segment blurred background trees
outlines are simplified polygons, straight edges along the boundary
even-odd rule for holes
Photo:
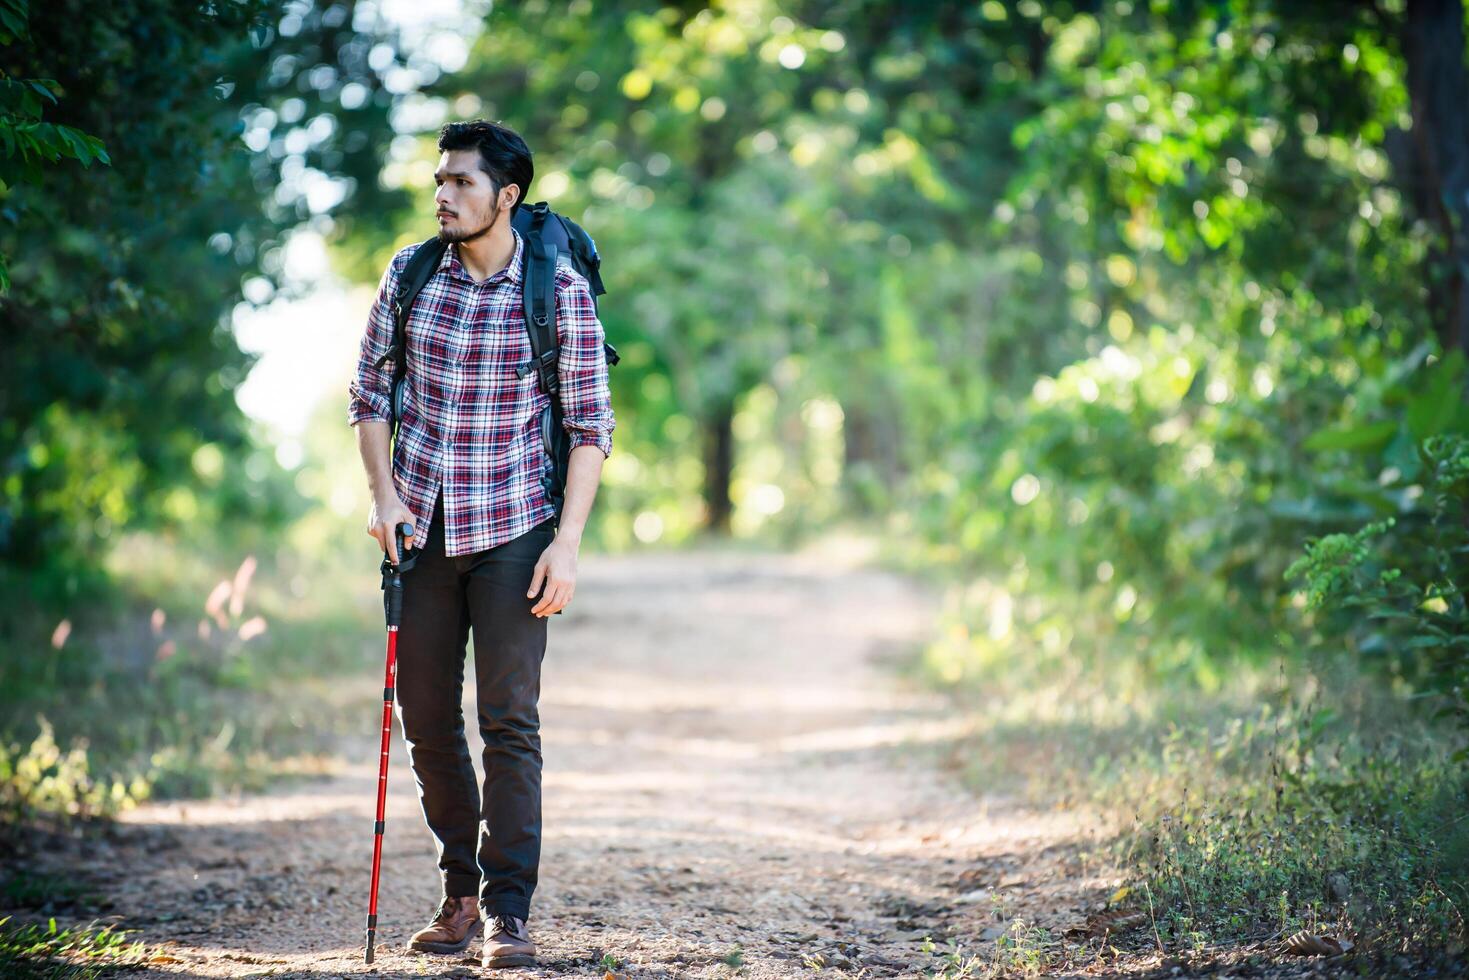
[[[958,592],[956,671],[1004,657],[1120,643],[1157,669],[1170,664],[1204,676],[1334,623],[1343,641],[1404,677],[1432,643],[1397,619],[1337,617],[1299,607],[1302,583],[1284,574],[1310,538],[1380,523],[1371,551],[1386,568],[1422,555],[1402,549],[1444,509],[1428,482],[1469,426],[1463,399],[1464,16],[1459,4],[1091,3],[569,3],[460,8],[461,57],[403,50],[378,3],[121,4],[85,17],[80,6],[5,0],[5,205],[0,247],[8,265],[0,550],[7,567],[71,594],[120,532],[151,528],[287,527],[354,473],[295,478],[252,437],[233,397],[252,365],[230,332],[237,309],[309,290],[284,259],[292,235],[328,241],[341,274],[370,285],[394,249],[427,233],[434,131],[445,119],[484,115],[517,125],[537,151],[536,196],[579,218],[598,239],[610,273],[604,321],[626,356],[615,377],[620,436],[598,525],[606,547],[679,541],[699,532],[800,536],[845,519],[890,532],[917,560],[978,584]],[[1461,615],[1454,564],[1399,571]]]
[[[44,124],[86,133],[105,147],[105,165],[38,156],[6,146],[0,250],[9,263],[10,287],[0,304],[7,354],[0,394],[0,558],[13,567],[86,567],[117,530],[157,522],[282,521],[290,501],[262,494],[259,481],[241,477],[248,442],[234,393],[251,366],[231,335],[230,316],[237,302],[268,300],[281,279],[284,237],[302,225],[345,233],[355,219],[397,203],[376,180],[391,132],[383,77],[399,60],[389,40],[377,37],[349,3],[300,8],[273,3],[53,3],[32,8],[7,0],[16,27],[0,54],[0,70],[13,90],[29,79],[45,79]]]
[[[682,536],[694,527],[807,531],[830,517],[866,515],[963,579],[988,583],[964,591],[959,666],[1121,642],[1149,666],[1215,677],[1231,659],[1266,656],[1324,623],[1295,605],[1302,583],[1283,574],[1309,538],[1396,516],[1374,548],[1384,564],[1410,557],[1404,536],[1433,521],[1425,439],[1465,433],[1459,300],[1463,132],[1463,10],[1458,4],[1280,4],[1241,2],[921,5],[867,2],[766,5],[547,4],[492,10],[466,65],[424,92],[448,116],[484,114],[520,125],[538,151],[538,196],[583,217],[609,258],[608,330],[630,353],[616,380],[622,433],[602,523],[610,541]],[[1406,659],[1391,620],[1357,617],[1342,639],[1387,661]],[[426,202],[429,150],[398,173]]]

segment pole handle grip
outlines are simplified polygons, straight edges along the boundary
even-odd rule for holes
[[[393,562],[389,555],[384,554],[381,567],[385,617],[389,628],[400,626],[402,610],[402,574],[413,568],[418,556],[418,550],[409,551],[404,540],[413,533],[413,525],[407,522],[400,522],[394,528],[397,550],[397,563]]]

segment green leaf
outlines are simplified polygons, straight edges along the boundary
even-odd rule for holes
[[[60,142],[65,145],[59,149],[62,155],[73,157],[89,168],[94,159],[110,165],[110,160],[107,156],[100,140],[72,127],[57,125],[53,129]]]
[[[1391,419],[1365,425],[1344,425],[1319,430],[1305,440],[1304,447],[1311,451],[1343,450],[1353,452],[1371,453],[1380,451],[1386,447],[1398,430],[1398,423]]]
[[[55,80],[47,79],[32,79],[25,82],[31,89],[54,104],[58,102],[55,89],[60,87]]]
[[[22,39],[28,35],[27,20],[23,12],[23,8],[17,8],[9,4],[0,4],[0,26],[8,36],[7,40],[14,39]]]
[[[1419,451],[1419,444],[1405,428],[1398,431],[1383,455],[1383,467],[1396,467],[1400,473],[1396,482],[1401,485],[1413,482],[1417,479],[1423,468],[1422,460]]]
[[[1332,722],[1337,718],[1337,712],[1330,708],[1324,708],[1314,713],[1310,720],[1309,731],[1312,736],[1317,736]]]
[[[54,133],[62,145],[61,152],[64,156],[79,157],[79,146],[72,130],[64,126],[54,126]],[[83,153],[85,148],[81,146]]]
[[[1405,417],[1409,430],[1419,442],[1430,436],[1454,429],[1464,417],[1464,374],[1465,360],[1462,351],[1454,350],[1430,368],[1427,373],[1426,383],[1419,394],[1408,401]]]
[[[18,92],[19,104],[18,114],[21,118],[29,120],[39,120],[41,116],[42,106],[34,94],[27,88],[21,87]]]

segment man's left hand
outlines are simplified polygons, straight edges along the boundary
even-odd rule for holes
[[[559,536],[542,554],[537,562],[527,596],[533,599],[545,584],[545,593],[532,609],[533,615],[547,617],[565,608],[572,598],[575,586],[577,558],[577,548],[568,540]]]

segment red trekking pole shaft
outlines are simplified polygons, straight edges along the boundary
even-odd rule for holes
[[[402,573],[412,567],[413,558],[406,557],[404,547],[405,535],[410,534],[410,525],[403,523],[395,529],[398,563],[393,565],[385,555],[382,566],[385,616],[387,621],[387,648],[383,695],[383,706],[371,880],[366,928],[365,963],[373,963],[382,849],[385,821],[386,795],[397,665],[397,643],[402,607]]]

